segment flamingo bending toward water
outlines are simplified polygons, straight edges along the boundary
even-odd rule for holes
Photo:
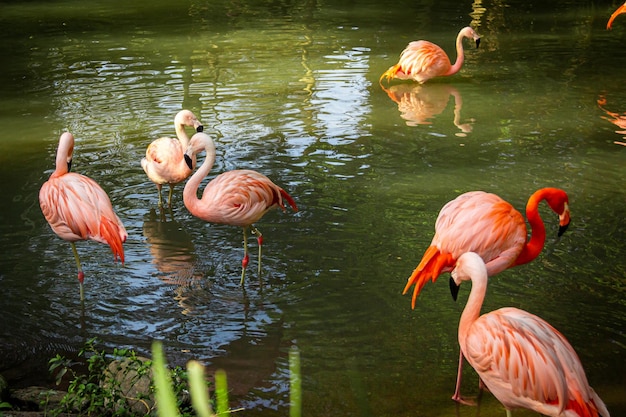
[[[607,23],[606,28],[608,30],[612,28],[612,24],[615,18],[619,15],[623,13],[626,13],[626,3],[624,3],[624,4],[617,8],[611,16]]]
[[[77,266],[81,300],[85,300],[83,286],[84,276],[75,242],[81,240],[93,240],[110,246],[116,261],[118,257],[124,264],[124,255],[123,244],[127,238],[127,233],[121,221],[114,211],[108,195],[95,181],[83,175],[70,172],[74,142],[74,136],[68,132],[64,132],[60,138],[56,158],[56,169],[42,186],[39,195],[40,206],[44,216],[54,232],[61,238],[70,242]]]
[[[171,209],[171,202],[173,190],[173,186],[183,181],[190,176],[195,166],[195,156],[192,160],[192,168],[188,167],[184,159],[183,154],[189,143],[189,138],[185,130],[186,126],[192,127],[200,132],[203,130],[202,124],[192,112],[184,109],[177,113],[174,121],[177,139],[166,137],[162,137],[153,141],[146,150],[146,155],[141,161],[141,165],[144,170],[151,181],[155,183],[158,191],[158,206],[163,207],[161,190],[163,184],[168,184],[170,189],[169,192],[168,205]]]
[[[390,68],[381,75],[378,82],[382,85],[382,79],[390,80],[396,78],[403,80],[414,80],[420,83],[423,83],[432,78],[442,76],[448,76],[456,74],[462,67],[464,60],[463,38],[474,39],[477,48],[480,43],[480,36],[469,26],[460,30],[456,39],[456,45],[457,57],[455,63],[451,64],[450,60],[445,52],[437,45],[431,42],[423,40],[410,42],[401,54],[398,63]]]
[[[292,197],[263,174],[250,170],[233,170],[222,173],[209,182],[203,191],[202,198],[197,198],[197,191],[202,180],[208,175],[214,164],[216,152],[213,140],[206,133],[196,133],[191,139],[184,156],[188,166],[192,166],[193,157],[202,150],[206,150],[206,160],[190,178],[184,188],[183,195],[184,204],[193,215],[205,221],[243,227],[244,255],[242,262],[242,273],[240,285],[243,285],[246,270],[249,260],[247,244],[247,231],[249,227],[257,237],[259,246],[258,273],[261,274],[261,264],[262,234],[253,224],[259,220],[271,209],[278,207],[285,210],[284,198],[295,212],[299,211]]]
[[[411,286],[415,285],[412,297],[412,308],[415,308],[416,299],[423,287],[429,279],[434,282],[442,272],[452,272],[459,257],[466,252],[477,252],[485,262],[490,277],[508,268],[530,262],[537,257],[543,248],[546,236],[545,227],[538,210],[539,203],[545,200],[553,211],[559,215],[559,237],[565,232],[570,222],[569,200],[567,195],[563,190],[556,188],[542,188],[533,193],[526,204],[526,216],[531,228],[531,237],[527,242],[527,230],[524,218],[512,205],[495,194],[478,191],[464,193],[448,203],[441,209],[435,224],[435,234],[421,261],[409,278],[403,292],[405,295]],[[461,374],[463,357],[462,351],[459,357],[459,363],[457,385],[452,399],[459,402],[465,402],[460,395]]]
[[[481,256],[470,251],[460,256],[451,274],[450,287],[455,301],[461,281],[472,280],[472,289],[460,319],[458,337],[461,351],[487,388],[507,408],[507,416],[511,416],[510,410],[516,408],[526,408],[547,416],[560,417],[611,417],[603,402],[590,386],[579,358],[567,339],[546,321],[535,315],[516,308],[503,308],[479,316],[487,289],[488,271]]]

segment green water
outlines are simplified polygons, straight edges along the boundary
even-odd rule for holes
[[[445,203],[470,189],[495,192],[522,211],[531,192],[547,185],[568,191],[573,220],[567,233],[557,241],[557,220],[546,206],[540,207],[549,233],[545,249],[534,262],[504,272],[491,280],[484,311],[512,305],[540,315],[564,333],[578,352],[591,383],[614,416],[625,413],[626,306],[624,302],[626,167],[625,133],[610,120],[626,113],[626,57],[621,53],[626,35],[626,16],[606,32],[606,20],[617,4],[578,2],[401,2],[390,5],[385,2],[152,2],[13,2],[0,4],[0,124],[0,236],[1,242],[0,371],[24,385],[45,375],[45,362],[59,350],[77,351],[86,339],[97,336],[107,348],[130,347],[147,355],[153,340],[163,341],[169,363],[183,365],[192,358],[228,372],[234,406],[246,407],[246,415],[285,415],[288,404],[288,350],[295,344],[302,354],[303,415],[394,416],[505,415],[497,401],[485,393],[479,410],[452,403],[458,354],[456,328],[469,288],[465,288],[457,304],[450,299],[446,275],[424,289],[414,311],[401,290],[431,239],[437,213]],[[156,212],[157,192],[138,164],[150,142],[161,136],[174,136],[173,117],[182,108],[193,110],[216,141],[218,157],[212,174],[245,167],[267,174],[295,198],[300,212],[271,212],[257,225],[265,236],[262,287],[256,275],[256,245],[251,245],[251,269],[245,289],[238,287],[242,250],[239,228],[204,223],[190,215],[182,203],[182,184],[176,188],[174,209],[163,218]],[[37,199],[39,188],[52,171],[59,135],[68,128],[77,138],[72,170],[93,177],[108,193],[129,234],[125,265],[114,264],[109,248],[91,241],[77,244],[84,263],[86,300],[81,308],[71,247],[53,234],[42,216]],[[466,45],[466,63],[459,74],[421,86],[402,84],[383,92],[377,81],[411,39],[429,38],[451,53],[457,30],[471,23],[483,37],[479,50]],[[466,367],[464,393],[477,394],[477,377]]]

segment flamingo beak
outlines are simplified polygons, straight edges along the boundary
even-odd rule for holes
[[[69,159],[67,162],[67,167],[69,173],[71,171],[72,159]]]
[[[193,169],[193,163],[191,157],[185,153],[184,156],[185,161],[187,165],[190,169]]]
[[[203,125],[199,125],[196,129],[196,132],[203,132]]]
[[[481,38],[477,38],[475,41],[476,45],[477,50],[479,47]]]
[[[452,297],[454,301],[457,301],[458,293],[459,293],[460,285],[457,285],[453,277],[451,275],[449,282],[450,290]]]
[[[559,237],[563,235],[566,231],[570,223],[570,214],[569,207],[567,203],[564,204],[564,209],[563,213],[559,215],[559,228],[558,235]]]

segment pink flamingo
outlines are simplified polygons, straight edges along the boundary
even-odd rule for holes
[[[114,211],[108,195],[95,181],[83,175],[70,172],[74,142],[74,136],[68,132],[64,132],[60,138],[56,158],[56,168],[47,182],[42,185],[39,195],[40,206],[44,216],[54,232],[61,238],[70,242],[77,266],[81,300],[85,300],[83,286],[84,276],[75,242],[81,240],[93,240],[110,246],[116,261],[118,257],[124,264],[124,255],[123,244],[127,238],[127,233],[121,221]]]
[[[539,203],[545,200],[553,211],[559,215],[559,237],[565,232],[570,222],[569,200],[567,195],[563,190],[556,188],[541,188],[531,195],[526,205],[526,216],[531,228],[531,238],[527,242],[527,230],[524,218],[512,205],[494,194],[478,191],[464,193],[446,204],[441,210],[435,223],[435,234],[421,261],[409,278],[403,292],[404,295],[415,283],[411,308],[415,308],[416,299],[424,285],[430,279],[434,282],[441,273],[453,270],[460,255],[469,251],[478,253],[486,263],[489,277],[511,267],[527,263],[536,258],[543,248],[546,236],[545,226],[538,212]],[[463,402],[460,393],[460,376],[452,400]],[[459,376],[462,368],[463,355],[461,351],[459,359]]]
[[[562,334],[540,317],[516,308],[504,308],[479,316],[487,289],[488,271],[481,256],[469,251],[459,257],[455,269],[451,272],[450,287],[455,301],[461,281],[472,280],[472,289],[460,319],[458,337],[461,351],[487,388],[507,408],[507,416],[511,416],[510,410],[516,408],[526,408],[547,416],[560,417],[611,417],[604,403],[589,385],[582,365],[574,349]]]
[[[188,167],[184,159],[183,154],[189,143],[189,138],[185,130],[186,126],[192,127],[198,131],[202,131],[203,127],[201,123],[191,111],[187,110],[181,110],[176,115],[174,121],[177,139],[166,137],[162,137],[153,141],[148,147],[146,151],[146,157],[141,160],[142,167],[151,181],[155,183],[158,191],[158,206],[163,207],[161,191],[163,184],[168,184],[170,188],[168,202],[170,208],[173,190],[173,186],[181,182],[190,176],[195,166],[195,158],[194,156],[192,168]]]
[[[258,273],[261,274],[261,265],[262,233],[252,225],[259,220],[271,209],[278,207],[285,210],[283,199],[287,201],[294,211],[299,211],[291,196],[265,176],[252,170],[233,170],[222,173],[209,182],[203,192],[201,200],[197,196],[197,191],[202,180],[208,175],[214,164],[216,152],[213,140],[204,133],[196,133],[191,139],[184,156],[188,166],[192,166],[193,157],[202,150],[206,150],[206,160],[197,171],[188,181],[184,188],[183,195],[184,204],[193,215],[205,221],[243,227],[244,255],[242,262],[242,273],[240,285],[243,285],[246,270],[249,260],[247,244],[247,231],[249,227],[257,237],[259,246]]]
[[[422,40],[410,42],[401,54],[398,63],[390,68],[381,75],[378,82],[382,85],[382,80],[385,79],[388,81],[394,78],[405,80],[414,80],[420,83],[423,83],[432,78],[442,76],[448,76],[456,74],[461,68],[464,62],[463,38],[474,39],[477,49],[480,43],[480,36],[470,27],[465,27],[457,34],[456,43],[457,57],[455,63],[451,64],[450,60],[445,52],[437,45],[428,41]]]
[[[612,24],[615,18],[619,15],[623,13],[626,13],[626,3],[624,3],[624,4],[617,8],[614,13],[610,16],[610,18],[607,23],[606,28],[607,30],[612,29]]]

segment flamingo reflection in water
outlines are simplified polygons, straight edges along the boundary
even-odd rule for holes
[[[456,88],[451,85],[445,84],[413,84],[401,83],[386,88],[381,85],[382,89],[386,92],[390,99],[397,103],[401,116],[406,122],[407,126],[427,125],[432,124],[432,119],[443,112],[448,105],[450,96],[454,97],[454,118],[452,123],[462,131],[456,134],[458,136],[466,136],[466,134],[472,132],[474,120],[471,118],[469,123],[461,123],[461,112],[463,104],[462,98],[460,93]]]
[[[152,208],[143,223],[143,234],[146,239],[153,263],[157,270],[156,274],[163,283],[172,286],[176,294],[175,298],[185,314],[194,309],[188,305],[186,294],[189,290],[198,286],[202,281],[202,274],[198,272],[196,266],[197,258],[194,246],[190,235],[185,231],[180,223],[174,220],[167,220],[164,215],[159,216]]]
[[[607,116],[602,116],[602,118],[609,121],[617,126],[623,130],[616,130],[615,133],[623,135],[626,135],[626,113],[618,113],[607,110],[604,106],[607,104],[606,96],[602,95],[598,98],[597,103],[599,108],[606,113]],[[626,146],[626,142],[620,141],[614,141],[614,143],[619,145]],[[626,139],[626,136],[623,137]]]

